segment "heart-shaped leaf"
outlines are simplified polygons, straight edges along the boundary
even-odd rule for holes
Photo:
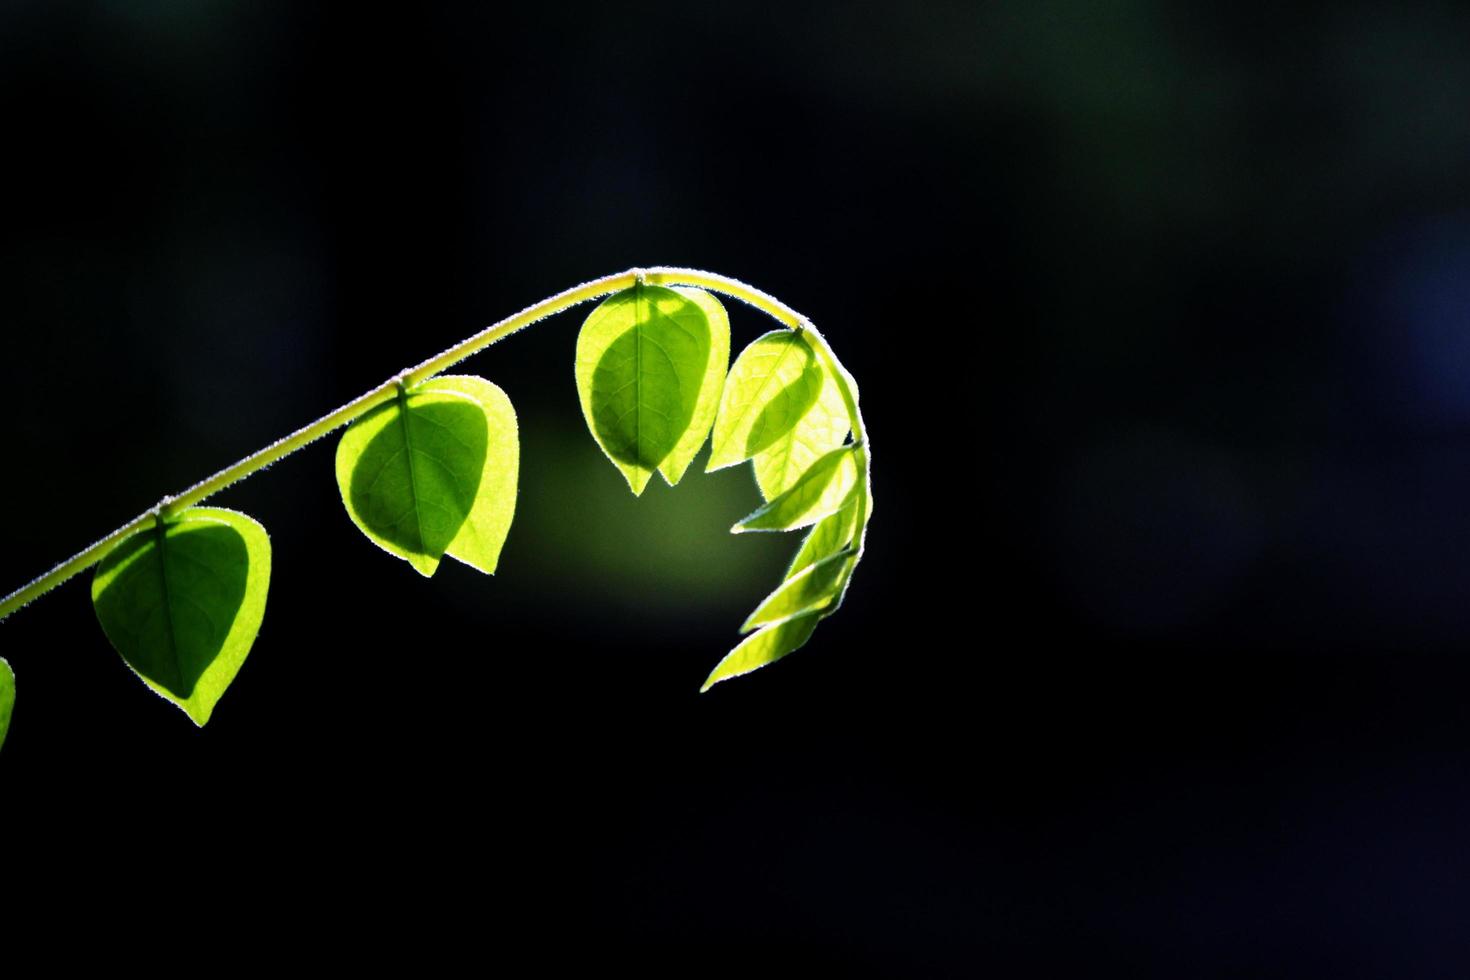
[[[512,523],[518,494],[519,460],[519,439],[517,417],[509,398],[502,389],[485,379],[474,376],[442,376],[417,386],[419,392],[450,391],[472,398],[483,411],[487,430],[485,460],[474,502],[462,526],[449,545],[446,554],[487,574],[493,574],[498,566],[498,559]]]
[[[514,512],[519,458],[516,418],[507,396],[494,384],[472,376],[449,376],[424,382],[363,416],[345,431],[336,451],[336,473],[343,502],[352,520],[372,542],[409,562],[420,574],[431,576],[446,553],[484,572],[493,572]]]
[[[633,492],[640,495],[655,470],[664,469],[666,481],[675,482],[703,441],[707,420],[694,424],[718,397],[718,383],[707,379],[711,371],[724,371],[705,302],[694,297],[698,293],[639,283],[606,299],[587,317],[577,339],[575,376],[584,416],[596,442],[624,476]],[[728,336],[723,340],[724,356],[728,360]]]
[[[124,539],[100,562],[92,583],[93,605],[105,635],[130,667],[157,693],[181,707],[197,725],[203,726],[248,655],[263,618],[271,570],[270,542],[263,527],[245,514],[221,508],[191,508],[178,516]]]

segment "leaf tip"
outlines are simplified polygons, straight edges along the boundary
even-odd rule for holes
[[[491,556],[483,554],[476,555],[472,554],[467,555],[457,553],[452,544],[451,549],[444,554],[449,557],[454,559],[463,565],[480,573],[493,576],[498,566],[498,554]]]
[[[688,471],[688,462],[681,466],[669,459],[659,465],[658,472],[668,487],[676,487]]]
[[[640,497],[646,488],[653,474],[653,471],[642,467],[629,465],[620,467],[632,493],[636,497]]]

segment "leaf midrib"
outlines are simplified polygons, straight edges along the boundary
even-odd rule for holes
[[[171,596],[168,579],[165,545],[167,537],[167,528],[161,521],[155,525],[160,582],[162,594],[162,609],[169,641],[169,651],[173,664],[175,683],[179,688],[183,688],[183,670],[179,654],[179,645],[171,608]]]
[[[645,332],[641,315],[640,304],[643,298],[643,283],[636,283],[633,289],[633,305],[635,340],[634,349],[635,356],[634,373],[635,396],[634,401],[634,414],[635,442],[637,462],[640,467],[646,467],[647,454],[643,439],[642,426],[643,393],[642,350]]]
[[[414,452],[409,421],[409,409],[407,391],[400,386],[399,393],[399,419],[405,447],[405,454],[409,475],[409,487],[413,502],[412,508],[421,552],[428,552],[428,546],[424,532],[417,475],[414,463]]]

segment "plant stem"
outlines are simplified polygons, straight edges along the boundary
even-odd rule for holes
[[[432,377],[511,334],[545,318],[585,302],[616,293],[640,281],[656,285],[692,285],[735,298],[765,312],[791,329],[809,331],[823,357],[836,367],[835,357],[808,320],[772,295],[732,278],[709,272],[671,267],[630,270],[593,280],[562,291],[484,329],[439,354],[395,376],[322,417],[162,502],[57,566],[0,600],[0,620],[101,560],[121,540],[195,504],[356,419],[396,396],[400,386],[410,387]],[[850,415],[855,440],[862,444],[864,435],[860,412],[844,370],[833,370]],[[867,454],[863,446],[863,467],[866,478]]]

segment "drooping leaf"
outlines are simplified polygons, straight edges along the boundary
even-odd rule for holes
[[[762,495],[767,501],[790,488],[819,456],[842,445],[851,429],[848,414],[840,389],[830,371],[819,366],[819,391],[817,397],[790,430],[753,458],[753,469]]]
[[[712,294],[692,287],[674,287],[675,291],[687,297],[704,311],[709,327],[709,352],[693,416],[679,442],[657,468],[669,486],[677,485],[709,435],[719,403],[729,365],[730,334],[728,316],[722,305]]]
[[[447,549],[448,555],[483,572],[493,574],[498,564],[498,558],[512,522],[518,493],[519,443],[517,418],[509,398],[502,389],[487,380],[474,376],[450,375],[432,379],[416,387],[417,392],[450,391],[473,399],[483,411],[487,432],[484,464],[474,502],[467,517]]]
[[[841,508],[853,492],[860,478],[853,445],[849,444],[829,452],[818,458],[791,487],[756,510],[732,528],[732,533],[755,531],[788,530],[810,525]]]
[[[810,637],[820,616],[817,612],[797,617],[763,629],[746,637],[719,662],[702,685],[701,693],[710,689],[714,684],[732,677],[747,673],[774,662],[802,646]]]
[[[819,356],[830,373],[834,369],[841,379],[852,398],[855,405],[859,400],[859,389],[855,378],[845,367],[836,356],[834,351],[814,325],[807,324],[804,331],[808,336],[809,340],[814,349],[820,348],[825,350],[825,357]]]
[[[843,551],[810,565],[785,581],[762,602],[740,628],[743,633],[760,626],[779,622],[799,614],[825,610],[837,598],[856,559],[855,553]]]
[[[808,532],[787,570],[785,578],[789,580],[810,566],[844,549],[853,540],[856,515],[856,494],[843,507],[818,521]]]
[[[4,658],[0,658],[0,748],[3,746],[12,716],[16,690],[14,674],[9,664]]]
[[[656,469],[680,448],[695,419],[706,389],[705,378],[711,361],[712,331],[704,304],[675,289],[639,283],[606,299],[586,319],[578,336],[575,375],[584,416],[597,443],[622,473],[635,494],[640,494]],[[671,465],[668,470],[681,474],[684,466]],[[693,446],[696,453],[702,434]]]
[[[352,520],[374,543],[409,562],[419,573],[430,577],[462,529],[475,504],[489,454],[489,425],[484,407],[473,398],[450,387],[425,390],[422,385],[370,411],[347,429],[337,447],[336,474],[343,502]]]
[[[709,472],[741,462],[767,449],[789,432],[818,398],[822,376],[817,357],[800,332],[777,329],[756,339],[738,356],[725,383],[713,429],[711,454],[705,469]]]
[[[105,635],[131,668],[156,692],[181,707],[197,725],[203,726],[245,660],[263,619],[271,567],[270,541],[263,527],[245,514],[220,508],[191,508],[174,519],[122,540],[99,564],[92,585],[93,605]]]
[[[823,617],[831,615],[840,607],[851,582],[852,572],[861,557],[861,551],[856,523],[860,512],[865,526],[872,513],[870,488],[865,473],[842,508],[818,522],[808,533],[787,571],[788,582],[820,562],[845,550],[852,555],[850,563],[832,587],[830,596],[820,607]]]

